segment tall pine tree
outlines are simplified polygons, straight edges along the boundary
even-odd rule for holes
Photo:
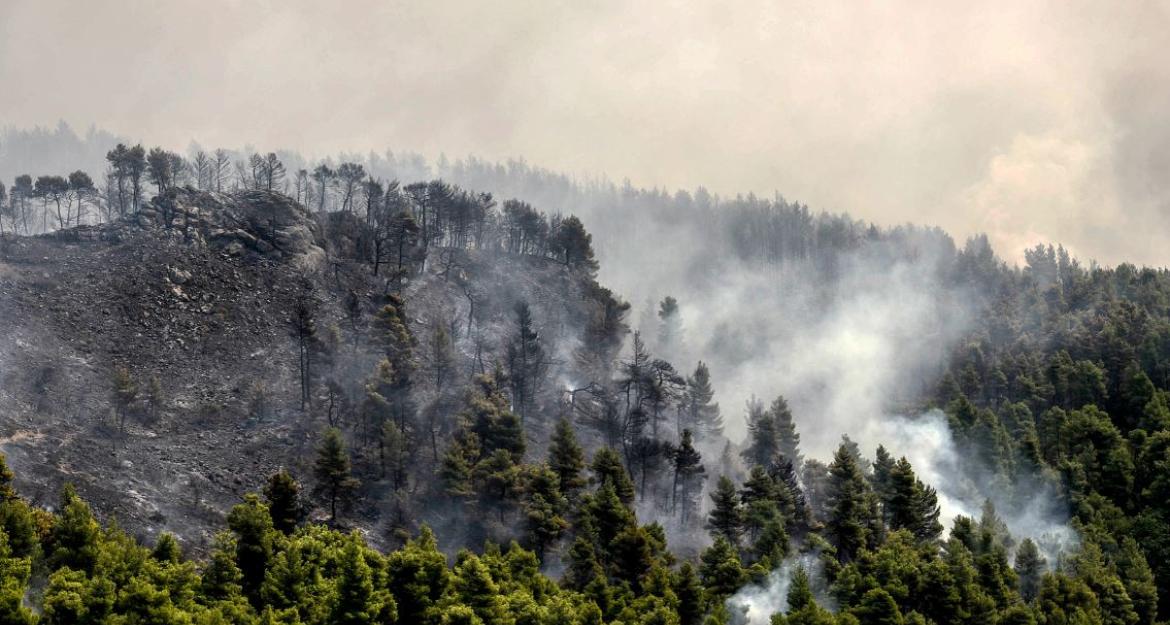
[[[336,523],[338,503],[347,504],[350,497],[359,485],[358,480],[352,476],[349,455],[345,448],[340,431],[335,428],[328,428],[324,433],[314,468],[314,475],[317,481],[315,492],[326,497],[329,505],[331,523]]]
[[[835,454],[833,462],[829,466],[829,478],[827,486],[827,519],[825,531],[832,544],[836,547],[838,560],[844,564],[853,561],[860,550],[866,546],[871,537],[871,525],[869,499],[869,486],[856,458],[843,442]]]

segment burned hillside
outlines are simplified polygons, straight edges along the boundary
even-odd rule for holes
[[[321,430],[334,424],[351,436],[356,474],[363,478],[363,502],[345,518],[373,533],[385,529],[388,482],[365,403],[365,388],[382,357],[375,315],[390,299],[398,302],[414,345],[412,399],[418,412],[418,471],[398,488],[422,496],[444,450],[473,375],[505,370],[518,305],[527,306],[541,342],[538,385],[526,403],[529,436],[544,445],[562,388],[591,349],[581,343],[586,328],[605,321],[605,308],[625,310],[584,271],[544,256],[435,245],[424,262],[416,237],[409,244],[410,260],[378,271],[356,256],[363,245],[361,220],[318,217],[280,193],[261,191],[225,194],[173,189],[124,219],[31,237],[5,237],[0,248],[0,315],[9,322],[0,347],[3,451],[21,476],[21,489],[34,501],[50,506],[61,484],[69,481],[106,516],[139,533],[171,532],[200,548],[228,508],[282,467],[308,478]],[[300,350],[306,320],[311,326],[307,399],[302,406]],[[610,329],[619,340],[624,327],[615,315]]]

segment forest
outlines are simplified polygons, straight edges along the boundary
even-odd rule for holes
[[[1084,264],[1060,246],[1037,245],[1019,266],[1006,263],[977,235],[959,246],[937,228],[872,225],[784,200],[648,190],[574,181],[518,163],[498,167],[472,160],[437,167],[407,157],[418,178],[380,157],[311,162],[287,154],[196,149],[190,154],[118,143],[105,153],[105,170],[17,174],[0,192],[0,238],[6,246],[30,238],[80,245],[200,245],[198,220],[230,201],[260,207],[253,265],[268,248],[288,249],[276,207],[291,203],[324,259],[300,273],[287,314],[289,393],[257,385],[243,392],[241,420],[298,419],[313,431],[312,452],[265,477],[217,520],[208,545],[164,531],[148,538],[97,511],[67,482],[54,503],[34,502],[20,493],[21,468],[0,463],[0,623],[326,623],[754,625],[952,623],[1154,625],[1170,604],[1170,271],[1156,268]],[[140,363],[114,360],[98,392],[119,425],[109,436],[133,437],[137,426],[183,414],[156,374]],[[860,351],[854,366],[821,363],[853,358],[821,325],[845,323],[884,335],[871,355]]]

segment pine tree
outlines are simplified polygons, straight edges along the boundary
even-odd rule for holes
[[[455,365],[456,354],[450,332],[444,322],[440,319],[434,326],[431,336],[430,343],[431,371],[436,394],[442,392]]]
[[[779,453],[779,435],[774,418],[770,411],[765,410],[762,404],[753,397],[748,403],[747,412],[748,445],[741,453],[742,458],[751,466],[769,467],[776,460]]]
[[[382,592],[375,591],[372,570],[366,560],[365,549],[359,535],[353,534],[345,541],[338,564],[337,590],[329,613],[329,622],[338,625],[368,625],[374,623],[391,623],[396,616],[392,598]]]
[[[540,390],[548,365],[539,333],[536,331],[529,305],[522,301],[515,306],[516,322],[516,330],[506,349],[506,359],[512,394],[513,405],[522,422],[528,417],[537,394]]]
[[[566,266],[579,267],[591,273],[596,271],[598,267],[591,244],[593,238],[585,229],[581,221],[575,216],[570,216],[562,221],[559,228],[552,238],[553,248],[558,252]]]
[[[525,507],[526,525],[529,541],[540,561],[544,562],[547,548],[559,540],[568,528],[568,523],[562,516],[569,504],[560,491],[558,475],[547,466],[539,466],[531,469],[526,479],[525,493],[526,497]]]
[[[38,555],[41,547],[39,533],[41,525],[32,507],[14,495],[12,499],[4,500],[0,499],[0,532],[6,533],[8,546],[14,558],[25,558]]]
[[[379,444],[381,464],[383,476],[388,475],[396,493],[406,487],[409,476],[410,461],[414,456],[407,433],[393,419],[382,422],[381,434]]]
[[[228,517],[228,526],[236,535],[236,563],[242,575],[241,584],[244,592],[255,607],[260,603],[259,591],[273,554],[273,526],[271,517],[266,506],[253,494],[247,494],[243,503],[234,506]]]
[[[151,555],[157,561],[164,563],[176,564],[180,562],[181,558],[181,549],[174,535],[168,532],[164,532],[159,535]]]
[[[855,457],[850,451],[847,445],[843,443],[838,449],[829,468],[829,480],[827,488],[827,513],[826,532],[828,537],[837,549],[838,560],[845,564],[853,560],[861,549],[866,546],[870,538],[870,521],[867,517],[868,510],[867,497],[869,493],[868,485]]]
[[[415,430],[415,406],[412,399],[413,374],[417,365],[414,352],[417,341],[407,325],[407,315],[404,301],[396,295],[387,295],[385,304],[376,314],[371,328],[375,342],[384,349],[385,359],[379,366],[373,381],[367,388],[368,399],[373,401],[374,414],[378,417],[370,422],[371,427],[366,434],[381,442],[382,422],[387,418],[394,421],[400,431],[410,438]],[[371,391],[376,391],[376,395],[371,395]]]
[[[460,603],[470,608],[476,616],[486,625],[490,625],[504,622],[505,607],[499,587],[492,578],[489,570],[479,557],[467,551],[461,551],[457,559],[452,586],[454,595]]]
[[[50,565],[54,568],[66,566],[75,570],[86,572],[92,571],[97,561],[100,548],[100,528],[89,507],[78,495],[71,484],[66,484],[62,491],[59,511],[55,518],[49,535],[47,553]]]
[[[350,460],[339,430],[335,428],[327,428],[323,436],[322,443],[318,450],[317,458],[314,468],[314,474],[317,481],[315,492],[324,495],[329,500],[330,522],[335,524],[337,516],[337,503],[346,503],[360,483],[351,475]]]
[[[399,380],[404,381],[414,369],[414,349],[416,341],[408,326],[404,300],[395,295],[387,295],[386,303],[376,314],[372,327],[375,341],[383,347],[387,358],[392,365]]]
[[[305,279],[294,302],[290,322],[290,332],[297,342],[300,397],[300,407],[302,411],[306,409],[312,397],[312,382],[314,375],[313,357],[318,350],[320,339],[317,326],[317,303],[312,283]]]
[[[713,537],[722,537],[733,545],[738,546],[743,524],[743,512],[740,506],[739,497],[733,482],[725,476],[720,476],[715,489],[710,495],[713,505],[708,518],[707,527]]]
[[[744,482],[739,496],[743,506],[743,526],[751,540],[755,540],[758,534],[769,521],[778,519],[786,522],[780,507],[782,500],[789,505],[787,489],[778,486],[769,474],[760,466],[754,466],[751,471],[748,480]]]
[[[598,560],[595,547],[591,541],[584,536],[578,536],[573,542],[568,554],[568,564],[563,583],[567,587],[577,590],[583,590],[596,579],[604,577],[604,571]]]
[[[478,497],[478,503],[487,511],[494,511],[498,517],[500,522],[504,522],[506,513],[510,510],[513,504],[518,503],[521,493],[521,466],[504,450],[500,449],[476,463],[472,470],[472,475]]]
[[[889,496],[886,506],[886,514],[891,529],[908,529],[919,541],[932,541],[938,538],[943,529],[938,520],[940,512],[935,491],[916,478],[909,462],[903,457],[896,462],[886,477]]]
[[[869,464],[863,456],[861,452],[859,444],[851,439],[848,434],[843,434],[841,438],[841,444],[853,458],[859,470],[865,475]]]
[[[152,423],[157,422],[164,403],[163,391],[158,376],[151,376],[148,380],[142,395],[143,406],[146,419]]]
[[[681,333],[681,322],[678,301],[673,296],[667,296],[660,302],[657,315],[660,320],[658,335],[659,350],[663,350],[669,356],[679,340]]]
[[[770,567],[778,566],[789,554],[789,536],[781,520],[777,518],[771,518],[765,522],[752,546],[752,552],[756,561]]]
[[[788,533],[799,538],[807,532],[812,521],[810,509],[794,465],[789,459],[783,458],[772,467],[769,472],[778,489],[785,492],[778,494],[777,501],[785,518],[785,527]]]
[[[778,438],[777,446],[779,454],[796,466],[800,465],[802,458],[799,450],[800,436],[797,431],[793,416],[786,400],[783,396],[778,396],[770,406],[768,411],[771,416]]]
[[[609,550],[616,536],[629,527],[636,525],[636,518],[633,511],[620,500],[611,482],[605,482],[596,492],[584,499],[578,525],[587,528],[589,532],[595,535],[599,558],[607,564],[611,559]]]
[[[654,553],[653,540],[645,529],[631,523],[615,536],[608,549],[611,570],[616,581],[628,583],[637,592],[644,592],[643,581],[654,565]]]
[[[0,504],[15,499],[18,495],[13,487],[13,483],[15,476],[11,469],[7,466],[6,459],[3,453],[0,453]]]
[[[5,533],[0,529],[0,623],[7,625],[33,625],[39,620],[30,609],[23,604],[32,570],[31,563],[28,559],[13,557],[8,547]],[[45,614],[38,622],[52,625],[54,603],[52,593],[46,593],[45,604]],[[62,569],[67,574],[74,572],[67,569]],[[74,573],[84,579],[83,573]],[[67,613],[64,620],[72,616]],[[50,591],[54,590],[51,585]]]
[[[809,578],[803,566],[799,566],[793,573],[786,597],[787,609],[790,612],[799,611],[815,603]]]
[[[1156,621],[1158,599],[1157,586],[1154,574],[1137,541],[1127,536],[1122,541],[1120,553],[1117,559],[1117,566],[1127,594],[1132,601],[1134,610],[1139,616],[1138,625],[1151,625]]]
[[[677,512],[684,527],[690,524],[697,502],[697,494],[705,477],[705,469],[702,464],[701,455],[694,447],[690,430],[684,430],[680,444],[673,454],[673,470],[672,495],[671,500],[672,512]]]
[[[548,463],[553,472],[557,474],[561,492],[570,501],[575,501],[578,494],[586,483],[583,473],[585,466],[585,459],[584,452],[577,440],[575,431],[567,419],[562,418],[558,421],[549,445],[548,456]]]
[[[439,474],[443,487],[444,492],[449,496],[459,499],[472,499],[476,493],[472,479],[474,466],[480,456],[480,450],[477,437],[472,433],[468,433],[456,438],[444,454]]]
[[[635,497],[635,487],[618,453],[610,448],[602,448],[595,453],[591,467],[594,482],[599,485],[611,484],[618,498],[626,505],[632,505]]]
[[[892,487],[891,477],[896,461],[883,445],[879,445],[876,451],[871,478],[873,488],[882,503],[885,520],[889,523],[890,503],[894,495]]]
[[[688,561],[683,563],[674,577],[672,586],[679,603],[677,611],[679,619],[679,625],[699,625],[705,612],[702,583],[692,563]]]
[[[680,429],[689,429],[698,440],[705,440],[721,436],[723,432],[723,423],[718,404],[713,401],[714,393],[711,383],[710,372],[706,364],[700,361],[692,375],[686,381],[687,385],[683,408],[680,412],[681,420]]]
[[[893,597],[886,590],[879,588],[875,588],[865,593],[859,605],[852,610],[853,615],[856,616],[860,625],[904,625],[903,617]]]
[[[514,463],[522,460],[526,447],[524,431],[519,418],[509,409],[507,399],[498,384],[498,375],[480,375],[475,378],[474,387],[468,398],[468,405],[462,416],[467,429],[478,437],[483,457],[489,457],[497,451],[505,451]]]
[[[824,524],[827,520],[830,511],[829,498],[830,470],[828,465],[814,458],[808,458],[800,468],[799,475],[799,483],[805,495],[805,500],[808,507],[810,521]]]
[[[202,570],[201,579],[201,591],[204,596],[215,601],[225,601],[238,596],[242,591],[242,573],[236,562],[237,545],[233,536],[227,532],[220,532],[215,536],[213,549],[207,563]]]
[[[120,433],[125,434],[125,422],[133,406],[137,402],[139,394],[138,386],[131,376],[129,370],[124,367],[119,367],[114,370],[112,394],[114,409]]]
[[[738,552],[734,545],[722,536],[718,536],[710,547],[703,551],[700,557],[700,576],[704,585],[713,600],[719,601],[737,591],[743,584],[746,578],[746,574],[742,566]]]
[[[436,621],[435,611],[442,597],[446,595],[451,583],[451,573],[448,568],[446,556],[438,550],[435,537],[430,528],[424,525],[421,529],[417,538],[410,540],[401,548],[388,555],[386,559],[386,586],[395,599],[400,623],[432,623]]]
[[[784,615],[774,615],[772,619],[772,625],[853,625],[858,622],[852,614],[844,613],[835,618],[833,614],[812,601],[800,610],[792,611]]]
[[[291,534],[298,524],[301,514],[300,497],[300,486],[292,476],[286,470],[282,469],[269,477],[264,489],[264,494],[275,529],[286,535]]]
[[[460,415],[460,423],[453,442],[446,452],[440,472],[447,494],[484,507],[496,513],[501,521],[512,503],[517,502],[520,491],[520,466],[526,446],[524,431],[517,416],[509,410],[507,399],[499,388],[496,375],[481,375],[476,377],[472,388],[467,397],[467,405]]]
[[[1041,555],[1036,545],[1031,539],[1027,538],[1020,545],[1016,553],[1014,569],[1018,577],[1020,594],[1026,602],[1032,602],[1036,597],[1039,591],[1041,578],[1044,573],[1046,564],[1045,560]]]

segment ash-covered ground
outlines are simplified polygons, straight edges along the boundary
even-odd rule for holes
[[[343,362],[335,362],[353,403],[380,356],[370,344],[368,321],[391,288],[403,287],[412,332],[423,343],[438,323],[449,328],[454,340],[457,389],[478,370],[490,370],[499,359],[517,300],[529,302],[560,369],[569,368],[570,353],[588,313],[586,287],[562,266],[547,259],[453,249],[434,248],[426,267],[401,284],[331,255],[319,225],[306,210],[280,193],[250,192],[235,196],[182,191],[155,200],[134,217],[103,226],[88,226],[39,237],[8,237],[0,241],[0,317],[5,325],[0,342],[0,448],[19,477],[19,490],[35,503],[53,507],[62,483],[71,481],[100,514],[143,536],[169,530],[196,552],[206,547],[228,509],[246,493],[259,491],[269,474],[288,467],[309,491],[314,450],[327,421],[322,404],[299,405],[297,345],[290,328],[293,307],[306,288],[313,289],[318,329],[356,345]],[[355,472],[363,479],[362,495],[345,520],[378,540],[388,487],[373,466],[377,449],[353,448]],[[122,421],[115,410],[113,375],[120,368],[127,370],[143,394],[156,378],[160,397],[156,409],[137,409]],[[424,373],[414,390],[422,409],[445,410],[444,419],[453,420],[457,405],[432,401]],[[421,455],[413,495],[423,496],[418,484],[435,470],[429,453]],[[529,438],[543,442],[551,424],[529,423]],[[353,324],[350,302],[357,300],[362,321]],[[419,348],[420,372],[428,367],[428,351]],[[308,497],[310,516],[323,514]]]

